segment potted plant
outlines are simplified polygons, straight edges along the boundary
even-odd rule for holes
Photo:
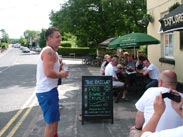
[[[169,8],[169,12],[175,9],[179,6],[180,6],[180,3],[177,2],[170,7]]]
[[[145,27],[147,27],[149,22],[153,22],[154,21],[153,17],[149,14],[145,14],[142,19],[142,20],[139,21],[139,23]]]

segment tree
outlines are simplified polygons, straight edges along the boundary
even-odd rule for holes
[[[9,37],[5,30],[3,29],[0,30],[0,31],[2,35],[1,38],[1,42],[4,43],[8,43],[9,41]]]
[[[52,11],[50,15],[51,25],[59,28],[63,32],[69,32],[77,37],[77,42],[79,46],[84,46],[97,47],[98,43],[108,38],[122,35],[127,33],[136,32],[145,32],[146,28],[138,24],[138,21],[142,19],[144,14],[146,13],[146,2],[143,0],[70,0],[66,3],[65,3],[59,11],[55,12]]]
[[[40,34],[40,39],[39,44],[40,48],[42,48],[46,46],[46,41],[44,35],[46,30],[44,29],[43,28]]]
[[[31,30],[28,30],[24,31],[24,36],[26,40],[27,38],[27,42],[26,45],[28,46],[32,46],[33,39],[34,39],[41,33],[38,31]]]
[[[28,42],[28,40],[26,38],[22,37],[20,37],[19,42],[21,45],[22,46],[26,46]]]

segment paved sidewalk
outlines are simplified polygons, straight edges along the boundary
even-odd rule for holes
[[[80,119],[79,121],[78,117],[81,112],[81,102],[82,104],[81,95],[81,77],[83,76],[98,75],[99,73],[99,68],[94,67],[90,67],[81,64],[81,60],[77,59],[64,59],[64,60],[70,67],[70,74],[68,78],[64,79],[63,80],[63,85],[59,87],[59,93],[60,101],[64,107],[61,111],[61,120],[59,123],[59,127],[58,131],[59,137],[128,137],[129,132],[129,128],[133,125],[136,111],[134,105],[137,99],[136,95],[134,93],[130,92],[128,96],[130,100],[128,102],[124,102],[120,101],[118,103],[114,103],[114,122],[112,125],[110,119],[108,120],[92,121],[85,121],[84,125],[82,125]],[[42,135],[43,135],[44,129],[44,122],[42,118],[42,114],[40,113],[38,118],[37,119],[37,124],[32,130],[31,136],[29,133],[29,137],[36,137]]]

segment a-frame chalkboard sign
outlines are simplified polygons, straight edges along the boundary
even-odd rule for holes
[[[113,102],[112,83],[112,76],[82,76],[82,124],[84,124],[84,121],[88,119],[102,118],[103,119],[111,119],[111,123],[113,123]]]

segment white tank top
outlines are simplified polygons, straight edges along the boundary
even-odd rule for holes
[[[45,76],[43,68],[43,62],[41,58],[41,56],[44,50],[48,48],[51,48],[49,49],[53,50],[51,47],[47,46],[44,48],[43,48],[38,58],[37,64],[36,85],[36,89],[35,87],[36,93],[42,93],[47,92],[56,87],[57,87],[58,79],[56,78],[57,79],[50,78],[46,76]],[[60,65],[58,57],[57,60],[54,65],[54,70],[57,72],[59,72]],[[57,52],[56,53],[58,56]]]

